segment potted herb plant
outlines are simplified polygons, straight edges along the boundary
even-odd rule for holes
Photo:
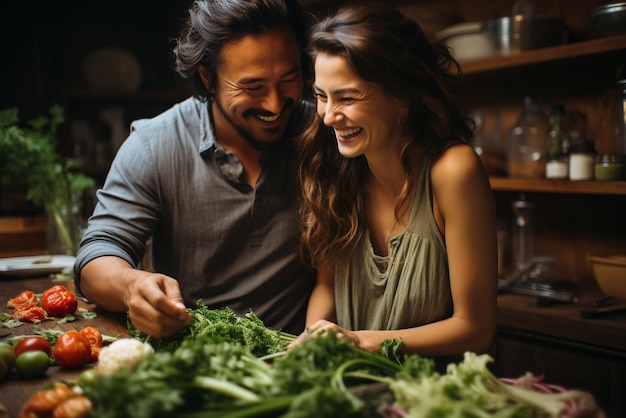
[[[14,108],[0,110],[0,180],[4,184],[19,184],[24,186],[27,199],[37,206],[44,208],[49,217],[49,221],[65,243],[68,253],[75,254],[80,240],[79,227],[75,221],[80,214],[82,196],[85,190],[94,186],[95,182],[92,178],[75,171],[76,165],[72,159],[63,158],[57,150],[57,129],[64,120],[62,107],[57,105],[50,107],[49,116],[42,116],[30,122],[24,127],[19,126],[18,110]]]

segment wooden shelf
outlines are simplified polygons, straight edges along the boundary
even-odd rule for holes
[[[26,256],[44,254],[46,250],[46,236],[48,221],[46,215],[34,215],[32,216],[12,216],[0,217],[0,257],[9,257]]]
[[[20,233],[45,232],[47,227],[47,215],[34,215],[32,216],[6,216],[0,217],[0,234]]]
[[[528,192],[551,193],[574,194],[591,194],[614,195],[626,195],[626,181],[600,181],[596,180],[590,181],[582,181],[560,180],[499,177],[492,176],[490,179],[492,189],[497,191]]]
[[[580,42],[528,51],[481,60],[467,62],[462,64],[463,74],[466,75],[477,74],[543,63],[548,63],[562,60],[566,60],[605,54],[622,54],[620,59],[624,60],[623,50],[626,49],[626,35],[618,35],[609,37],[601,38]]]

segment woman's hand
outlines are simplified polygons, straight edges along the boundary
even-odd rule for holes
[[[294,341],[289,344],[288,348],[292,348],[298,345],[308,338],[313,336],[316,337],[322,336],[329,331],[335,332],[339,338],[349,338],[355,347],[362,349],[360,338],[359,340],[358,332],[350,331],[341,327],[334,323],[326,320],[319,320],[305,329]]]

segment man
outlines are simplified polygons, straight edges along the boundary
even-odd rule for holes
[[[251,309],[270,327],[297,334],[303,329],[305,313],[314,278],[300,263],[298,255],[298,206],[293,158],[292,140],[307,123],[309,113],[300,98],[311,68],[304,50],[309,23],[297,0],[196,0],[174,48],[177,72],[194,83],[195,95],[152,119],[134,121],[129,136],[117,153],[78,251],[75,269],[77,287],[90,300],[110,311],[127,312],[137,329],[158,338],[170,335],[191,321],[184,305],[191,306],[201,297],[210,309],[228,307],[243,315]],[[152,262],[154,273],[137,269],[149,237],[152,241]]]

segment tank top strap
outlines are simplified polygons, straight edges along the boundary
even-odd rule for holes
[[[411,213],[409,217],[408,225],[407,229],[414,229],[418,223],[422,223],[425,218],[432,217],[432,200],[430,180],[430,176],[431,160],[425,157],[422,157],[418,179],[415,185],[416,188],[412,205]]]

